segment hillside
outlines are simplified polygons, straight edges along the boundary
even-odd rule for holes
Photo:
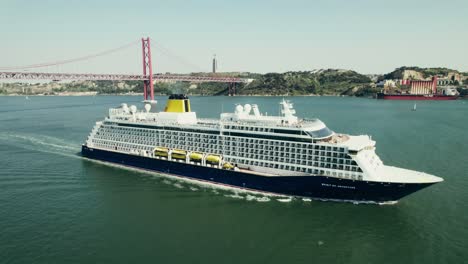
[[[394,80],[399,79],[411,79],[418,80],[427,79],[435,75],[448,80],[450,85],[457,85],[462,94],[466,94],[466,90],[462,90],[463,85],[468,85],[468,73],[444,68],[400,67],[389,73],[382,75],[365,75],[349,70],[328,69],[279,73],[258,74],[254,73],[218,73],[222,75],[254,79],[250,84],[236,84],[236,95],[337,95],[360,96],[371,96],[380,91],[381,88],[376,88],[376,82],[386,79]],[[0,83],[0,94],[10,94],[29,95],[33,94],[56,95],[63,95],[84,93],[109,94],[143,93],[143,83],[139,81],[76,81],[74,82],[57,82],[29,84],[19,83]],[[155,94],[162,94],[183,93],[191,95],[227,95],[229,90],[229,83],[190,83],[178,82],[176,83],[155,83]],[[192,73],[197,76],[206,75],[206,73]]]
[[[374,92],[371,86],[371,80],[367,76],[348,70],[340,70],[329,69],[322,70],[299,72],[273,73],[261,74],[247,73],[239,74],[240,77],[256,79],[249,84],[237,84],[235,92],[239,95],[360,95],[369,95]],[[0,94],[62,94],[66,92],[95,92],[99,94],[119,94],[133,92],[142,92],[143,87],[141,82],[133,81],[118,82],[108,81],[76,81],[78,82],[35,84],[30,85],[16,83],[12,84],[6,83],[0,85]],[[228,95],[229,84],[223,83],[213,83],[193,84],[181,83],[155,83],[155,89],[156,93],[161,94],[182,93],[200,95]]]
[[[111,81],[75,81],[71,82],[64,82],[36,83],[31,84],[29,83],[0,83],[0,94],[34,95],[34,94],[53,95],[71,93],[83,93],[94,92],[97,94],[114,94],[138,92],[142,92],[143,88],[142,82],[134,81],[117,82]]]
[[[412,79],[419,80],[429,78],[433,76],[446,76],[461,75],[465,75],[468,73],[462,73],[456,70],[445,68],[439,67],[435,68],[431,68],[409,67],[405,66],[396,69],[389,73],[383,75],[383,79]]]
[[[261,75],[250,84],[245,86],[238,90],[238,94],[251,95],[353,95],[358,91],[370,86],[371,81],[368,77],[349,70],[342,70],[329,69],[323,70],[301,72],[271,73]]]

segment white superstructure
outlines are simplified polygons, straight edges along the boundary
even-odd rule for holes
[[[264,116],[257,105],[236,105],[234,113],[222,113],[219,120],[197,118],[196,113],[190,111],[190,106],[185,103],[184,111],[174,111],[170,109],[160,112],[153,112],[148,103],[143,110],[137,110],[135,106],[122,105],[121,107],[109,110],[109,116],[103,121],[96,123],[86,142],[88,147],[149,157],[171,159],[170,152],[182,150],[187,153],[200,153],[204,155],[219,155],[223,161],[235,165],[238,169],[259,173],[273,177],[301,175],[312,177],[318,175],[353,180],[368,181],[414,183],[441,181],[443,179],[423,173],[392,167],[385,166],[375,152],[375,143],[368,135],[354,136],[334,133],[319,119],[301,119],[296,116],[293,106],[290,102],[283,100],[281,104],[281,116]],[[155,154],[155,148],[167,148],[169,152],[168,157],[160,157]],[[188,157],[186,160],[174,160],[174,162],[191,162]],[[184,101],[178,97],[175,101]]]

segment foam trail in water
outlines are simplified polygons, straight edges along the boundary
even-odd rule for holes
[[[291,202],[292,201],[292,197],[288,197],[288,198],[277,199],[277,201],[286,203],[287,202]]]
[[[245,198],[237,193],[233,193],[235,194],[227,195],[223,195],[226,197],[238,199],[243,199]]]
[[[80,151],[80,144],[73,144],[65,140],[58,138],[42,135],[31,134],[5,133],[0,133],[0,140],[4,141],[8,144],[11,144],[29,150],[47,153],[56,154],[69,157],[80,158],[76,153]]]
[[[45,147],[43,146],[53,149],[67,150],[71,151],[76,152],[80,150],[80,144],[72,144],[62,139],[43,135],[21,134],[2,133],[1,135],[3,139],[10,140],[14,142],[26,143],[31,146],[38,147],[38,146]]]
[[[178,188],[181,189],[185,188],[179,183],[175,183],[172,185]]]
[[[166,179],[165,178],[162,182],[169,185],[172,185],[172,182]]]
[[[197,180],[185,178],[180,176],[150,171],[138,168],[130,167],[118,164],[111,163],[90,159],[84,158],[87,160],[98,163],[105,164],[109,166],[116,167],[128,170],[133,171],[141,172],[158,178],[161,177],[163,178],[162,182],[169,185],[178,186],[183,188],[184,186],[179,183],[185,183],[190,184],[188,188],[193,191],[197,191],[200,189],[190,185],[193,184],[212,193],[217,194],[221,194],[226,197],[238,199],[244,199],[249,201],[268,202],[274,199],[279,202],[286,203],[291,202],[295,199],[292,197],[278,194],[258,192],[258,191],[239,189],[235,187],[223,186],[215,184],[216,183],[202,182]],[[308,198],[303,198],[303,201],[312,201],[312,199]],[[230,194],[224,194],[225,191],[234,192]],[[328,201],[327,199],[322,201]]]
[[[247,201],[257,200],[255,199],[258,198],[252,195],[248,195],[245,197]]]
[[[256,201],[261,202],[267,202],[271,201],[271,199],[267,197],[263,196],[265,197],[258,197],[256,200]]]

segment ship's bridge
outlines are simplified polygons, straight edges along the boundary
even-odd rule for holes
[[[324,126],[324,127],[319,129],[313,130],[305,130],[303,131],[314,139],[322,139],[331,137],[334,133],[333,131],[328,128],[329,127]]]

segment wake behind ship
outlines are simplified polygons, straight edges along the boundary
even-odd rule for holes
[[[184,95],[171,95],[163,112],[153,112],[155,104],[146,101],[144,111],[138,111],[136,107],[123,104],[118,108],[110,108],[108,117],[104,120],[96,123],[81,151],[84,157],[157,172],[204,182],[259,192],[318,199],[375,202],[392,202],[435,183],[443,181],[441,178],[420,172],[384,165],[375,152],[375,142],[367,135],[354,136],[335,133],[318,119],[298,119],[291,103],[284,100],[280,103],[281,109],[281,116],[269,116],[261,114],[257,105],[237,105],[233,113],[222,113],[219,120],[197,118],[196,113],[191,111],[190,100]]]

